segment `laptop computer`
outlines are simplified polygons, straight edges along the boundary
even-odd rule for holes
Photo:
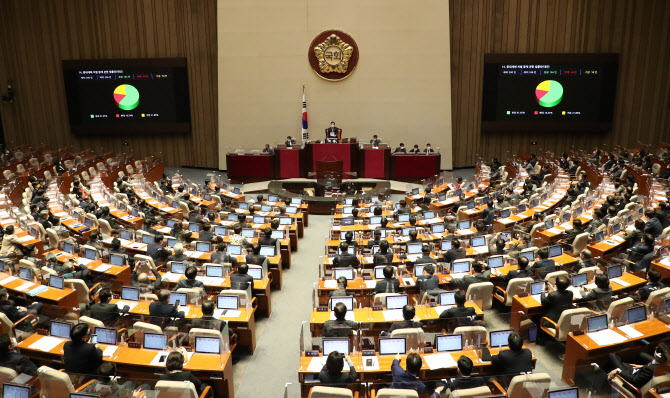
[[[504,347],[508,346],[508,336],[515,330],[509,329],[506,330],[492,331],[491,330],[489,338],[489,347]]]
[[[622,276],[622,266],[620,265],[613,265],[607,267],[607,274],[609,279],[612,280],[610,279],[618,278]]]
[[[558,390],[550,391],[548,393],[547,398],[579,398],[579,391],[578,387],[570,387],[572,388],[567,388]]]
[[[237,310],[239,307],[239,297],[235,295],[222,295],[217,295],[217,309],[228,309]]]
[[[422,247],[423,243],[408,243],[407,246],[407,254],[409,255],[422,253]]]
[[[114,328],[96,327],[94,329],[94,333],[97,337],[97,342],[101,344],[113,345],[117,345],[117,329]]]
[[[588,274],[586,273],[582,273],[580,274],[572,274],[571,277],[571,282],[573,287],[577,288],[581,286],[589,284],[588,283]]]
[[[436,352],[440,352],[463,351],[463,335],[459,334],[457,335],[436,335],[435,344]]]
[[[151,333],[145,332],[143,338],[143,343],[142,347],[145,349],[161,350],[165,350],[167,347],[167,336],[163,334]]]
[[[351,352],[350,347],[350,343],[349,338],[322,338],[322,353],[324,357],[327,357],[331,352],[336,351],[342,354]]]
[[[333,271],[333,278],[337,281],[340,277],[344,277],[348,280],[353,280],[355,275],[354,269],[352,268],[335,268]]]
[[[64,278],[59,276],[53,275],[52,274],[49,278],[49,287],[59,289],[63,290],[64,286]]]
[[[2,388],[3,386],[2,398],[30,398],[31,388],[30,386],[26,386],[15,384],[7,383],[3,383]]]
[[[276,247],[274,246],[261,246],[259,254],[268,257],[272,257],[276,256]]]
[[[444,306],[455,305],[455,295],[456,291],[448,291],[450,292],[446,292],[440,293],[439,299],[440,305],[440,306]]]
[[[389,310],[398,309],[402,309],[404,306],[408,304],[408,296],[406,295],[400,295],[398,296],[387,296],[386,299],[386,309]]]
[[[492,256],[487,259],[487,264],[491,269],[503,267],[504,265],[504,258],[501,254],[500,256]]]
[[[607,321],[607,314],[598,315],[592,316],[587,318],[587,333],[591,333],[606,329],[608,328]]]
[[[550,246],[548,250],[549,254],[549,257],[552,258],[561,256],[563,253],[563,247],[560,245],[553,245],[555,246]]]
[[[332,297],[331,300],[331,306],[330,310],[334,312],[335,306],[339,303],[343,303],[346,307],[348,312],[349,311],[353,311],[354,309],[354,298],[349,296],[340,296],[336,297]]]
[[[405,354],[407,350],[406,345],[406,338],[394,338],[396,337],[389,338],[379,337],[379,355],[390,355]]]
[[[70,338],[70,333],[72,325],[68,322],[56,321],[51,320],[50,325],[50,335],[56,337],[68,339]]]
[[[135,301],[139,301],[140,295],[140,289],[131,287],[127,287],[123,286],[121,292],[121,299],[124,300]]]
[[[195,336],[195,353],[214,354],[221,355],[221,340],[217,337],[199,336]]]
[[[627,317],[627,323],[632,324],[643,321],[647,319],[646,307],[643,303],[642,305],[637,305],[629,307],[626,311]]]
[[[187,303],[187,293],[182,293],[172,292],[171,294],[170,292],[169,304],[172,305],[186,305]]]
[[[125,256],[121,254],[114,253],[110,253],[110,257],[109,262],[112,265],[119,266],[123,266],[125,261]]]

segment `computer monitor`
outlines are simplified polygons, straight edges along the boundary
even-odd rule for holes
[[[187,303],[187,293],[182,293],[172,292],[171,294],[170,292],[169,304],[172,305],[186,305]]]
[[[64,242],[63,245],[63,251],[69,253],[69,254],[73,254],[74,252],[74,244],[69,242]]]
[[[375,275],[375,279],[384,279],[385,277],[383,273],[385,266],[378,266],[374,268]]]
[[[223,294],[217,296],[217,309],[228,309],[237,310],[239,307],[239,297],[235,295],[227,295]]]
[[[207,201],[211,201],[211,194],[204,194],[203,197],[203,199]]]
[[[566,211],[566,212],[563,213],[562,217],[562,221],[565,222],[569,222],[571,218],[571,217],[570,213]]]
[[[112,265],[119,266],[123,266],[125,261],[125,256],[121,254],[114,253],[110,253],[110,259],[109,263]]]
[[[493,331],[490,332],[489,345],[491,347],[504,347],[508,346],[508,336],[515,330],[509,329],[505,330]]]
[[[491,269],[496,268],[503,267],[504,265],[504,257],[502,256],[492,256],[487,259],[487,264]]]
[[[530,262],[532,262],[533,261],[535,257],[535,253],[532,251],[529,251],[525,252],[521,252],[520,255],[526,258]]]
[[[450,240],[442,240],[440,243],[440,250],[442,251],[446,251],[451,249],[452,247],[452,241]]]
[[[591,333],[601,330],[607,329],[607,314],[598,315],[592,316],[587,318],[587,332]]]
[[[462,189],[458,189],[454,191],[454,195],[457,197],[460,197],[462,194]]]
[[[452,264],[452,273],[458,273],[469,272],[470,270],[470,262],[468,261],[454,261]]]
[[[145,332],[143,338],[143,348],[148,349],[161,350],[165,350],[167,347],[167,336],[163,334],[151,333]]]
[[[121,292],[121,299],[124,300],[135,301],[139,301],[140,295],[140,290],[137,288],[123,286]]]
[[[322,338],[322,353],[324,357],[327,357],[331,352],[336,351],[341,354],[349,354],[351,350],[350,349],[350,342],[348,338]]]
[[[467,209],[471,210],[471,209],[475,208],[475,202],[473,201],[469,201],[465,203],[467,204],[466,205]]]
[[[582,213],[583,211],[582,207],[578,207],[574,208],[574,215],[575,217],[579,217]]]
[[[561,389],[559,390],[549,391],[548,394],[547,398],[579,398],[579,391],[578,387],[572,387],[570,388]]]
[[[212,265],[207,265],[206,268],[206,276],[209,277],[223,277],[223,268],[222,266]]]
[[[256,224],[264,224],[265,222],[265,218],[264,216],[256,215],[253,218],[253,223]]]
[[[445,226],[443,223],[439,223],[431,226],[431,232],[435,234],[437,233],[441,233],[445,232]]]
[[[96,334],[98,343],[102,344],[113,345],[117,345],[117,329],[114,328],[96,327],[94,329],[94,334]]]
[[[544,222],[545,226],[546,229],[550,229],[554,227],[554,221],[555,220],[551,219]]]
[[[196,242],[196,251],[201,252],[205,252],[207,253],[211,251],[211,243],[209,242],[203,241],[200,241]]]
[[[346,307],[348,312],[349,311],[353,311],[354,309],[354,299],[353,297],[345,296],[338,296],[336,297],[332,297],[331,300],[331,311],[333,311],[338,303],[343,303]]]
[[[440,305],[443,306],[451,305],[455,305],[455,295],[456,291],[448,291],[450,292],[446,292],[440,293]]]
[[[520,213],[522,213],[526,211],[526,205],[525,203],[523,204],[519,204],[517,207],[517,211]]]
[[[588,284],[588,275],[589,274],[585,273],[578,274],[580,273],[576,274],[572,274],[571,277],[571,282],[573,287],[579,287]]]
[[[463,334],[457,334],[455,335],[436,335],[435,345],[436,349],[436,352],[441,352],[462,351],[463,347]]]
[[[268,198],[268,202],[275,203],[275,202],[279,202],[279,197],[275,195],[269,195]]]
[[[646,311],[646,307],[643,303],[642,305],[631,306],[626,310],[627,314],[627,324],[631,324],[643,321],[647,319]]]
[[[553,245],[555,246],[550,246],[548,249],[550,259],[551,258],[558,257],[562,255],[563,253],[563,247],[560,245]]]
[[[302,203],[302,199],[298,197],[295,197],[291,198],[291,204],[295,206],[300,206]]]
[[[398,296],[387,296],[386,299],[386,309],[389,310],[397,309],[401,309],[406,305],[408,304],[408,296],[406,295],[400,295]]]
[[[147,234],[142,234],[142,243],[147,244],[147,245],[153,242],[154,240],[154,236]]]
[[[238,214],[236,213],[229,213],[227,219],[229,221],[233,221],[235,222],[239,220]]]
[[[435,212],[433,211],[424,211],[423,216],[424,214],[424,219],[430,219],[435,218]]]
[[[95,260],[97,259],[97,251],[94,249],[89,248],[85,248],[84,256],[86,259]]]
[[[402,236],[409,236],[410,232],[413,230],[415,230],[415,227],[403,227],[402,230]]]
[[[215,234],[224,236],[227,235],[227,228],[223,226],[215,226],[214,228],[214,232]]]
[[[345,198],[345,204],[348,205],[352,205],[354,200],[354,198]]]
[[[297,214],[297,210],[298,210],[296,206],[287,206],[286,209],[286,213],[289,214]]]
[[[237,256],[242,254],[242,246],[240,245],[233,245],[229,244],[228,246],[227,244],[227,252],[231,255]]]
[[[5,262],[2,260],[0,260],[0,272],[4,272],[5,266]]]
[[[253,228],[243,228],[240,235],[246,238],[254,238],[255,234],[255,232]]]
[[[478,237],[473,237],[472,240],[472,247],[479,247],[486,246],[486,238],[482,236]]]
[[[246,210],[250,209],[249,208],[249,204],[246,202],[239,202],[239,209]]]
[[[2,398],[31,398],[31,387],[22,385],[7,383],[3,383],[2,387],[3,389],[2,394]]]
[[[216,337],[200,336],[195,336],[195,352],[198,353],[208,354],[212,354],[221,355],[221,349],[220,338]]]
[[[411,194],[414,195],[418,195],[420,191],[420,189],[418,188],[414,188],[411,190]]]
[[[512,240],[511,235],[509,232],[502,232],[501,234],[500,232],[500,237],[504,242],[508,242]]]
[[[173,237],[167,237],[167,247],[172,248],[178,243],[177,239]]]
[[[84,220],[84,225],[89,228],[91,228],[91,227],[94,223],[92,219],[88,217],[85,217]]]
[[[500,214],[501,218],[506,218],[510,217],[511,214],[511,210],[509,209],[503,209]]]
[[[403,222],[401,223],[407,222],[409,221],[410,215],[411,214],[398,214],[398,222]]]
[[[282,230],[273,230],[271,234],[271,237],[275,239],[284,239],[285,237],[285,232]]]
[[[262,274],[262,269],[260,268],[249,268],[247,273],[255,280],[261,280],[263,279]]]
[[[442,202],[446,200],[446,193],[441,193],[439,194],[438,195],[438,201],[441,201]]]
[[[613,265],[607,267],[607,274],[609,279],[611,279],[618,278],[622,276],[622,266],[620,265]]]
[[[379,253],[380,248],[379,245],[373,245],[372,247],[372,251],[373,257],[378,251]]]
[[[599,243],[603,241],[604,239],[604,231],[600,231],[595,233],[595,239],[596,243]]]
[[[340,277],[344,277],[348,280],[353,280],[355,272],[353,268],[335,268],[333,271],[333,278],[337,281]]]
[[[171,206],[172,208],[179,209],[180,205],[179,207],[179,202],[177,201],[172,201]]]
[[[347,218],[342,218],[340,224],[343,226],[349,226],[354,225],[354,218],[350,217],[345,217]]]
[[[292,218],[290,217],[280,217],[280,225],[291,225],[292,223]],[[351,224],[348,225],[353,225],[353,218],[348,219],[350,220]],[[341,225],[345,225],[347,224],[343,224]]]
[[[171,262],[171,267],[170,272],[177,274],[184,274],[186,269],[186,264],[185,264],[181,262]]]
[[[355,246],[352,245],[347,248],[347,253],[352,255],[355,254]],[[339,254],[343,254],[342,248],[338,248],[338,252]]]
[[[176,220],[174,219],[168,219],[166,223],[166,226],[169,228],[173,228],[176,222]]]
[[[120,234],[120,238],[126,240],[133,240],[133,232],[128,230],[121,230],[119,236]]]
[[[72,324],[68,322],[56,321],[51,320],[50,325],[50,335],[56,337],[68,339],[70,338],[70,333]]]
[[[370,217],[370,224],[376,225],[377,224],[381,224],[382,217],[380,216],[374,216]]]
[[[533,199],[531,202],[531,207],[533,207],[533,208],[538,206],[539,204],[539,199]]]
[[[407,254],[420,254],[422,251],[422,247],[423,243],[408,243],[407,246]]]
[[[406,338],[397,338],[393,337],[391,338],[387,338],[379,337],[379,355],[390,355],[405,354],[407,350],[406,345]]]
[[[343,209],[343,214],[352,214],[354,207],[355,206],[344,206]]]
[[[32,272],[30,268],[22,267],[20,267],[18,276],[19,278],[24,280],[29,281],[32,279]]]
[[[417,264],[416,266],[415,264],[413,271],[415,276],[417,276],[417,277],[422,275],[426,264]]]
[[[542,291],[544,287],[544,282],[540,281],[541,282],[535,282],[531,283],[531,295],[536,295],[541,294]]]
[[[201,225],[198,223],[190,223],[188,227],[189,231],[194,232],[200,232],[201,228]]]
[[[260,251],[260,255],[262,255],[268,257],[272,257],[276,256],[276,246],[261,246]]]
[[[272,210],[272,206],[267,204],[262,204],[261,207],[261,211],[266,212],[270,212]]]
[[[64,278],[59,276],[53,275],[52,274],[49,278],[49,287],[59,289],[63,290],[64,286]]]
[[[471,227],[471,223],[470,220],[463,220],[458,222],[458,229],[460,230],[464,229],[468,229]]]

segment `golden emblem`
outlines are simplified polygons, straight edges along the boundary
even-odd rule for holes
[[[340,39],[337,35],[332,34],[323,42],[314,47],[314,52],[319,64],[320,71],[323,73],[329,73],[333,72],[338,73],[346,73],[349,65],[349,60],[353,54],[354,48]]]

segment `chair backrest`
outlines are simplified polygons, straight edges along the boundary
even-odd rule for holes
[[[38,370],[38,375],[40,383],[40,397],[42,398],[59,397],[57,398],[65,397],[69,397],[69,393],[76,392],[69,375],[67,373],[56,370],[46,366],[41,366]]]
[[[463,335],[463,340],[468,342],[472,342],[473,346],[478,340],[481,344],[485,344],[487,341],[487,329],[483,326],[460,326],[453,329],[453,334]]]
[[[565,271],[556,271],[548,273],[545,277],[545,280],[552,284],[552,285],[556,283],[556,279],[560,276],[564,276],[569,277],[569,274]]]
[[[88,316],[82,316],[78,319],[80,323],[86,323],[90,326],[88,327],[92,329],[95,327],[105,327],[104,323],[101,321]]]
[[[220,292],[222,294],[230,295],[234,295],[238,296],[240,304],[240,306],[246,306],[250,296],[249,295],[248,290],[227,289]]]
[[[192,382],[177,381],[173,381],[161,380],[156,383],[155,388],[161,398],[198,398],[198,394],[196,389]]]
[[[405,337],[407,342],[407,348],[415,349],[416,350],[420,348],[421,342],[425,342],[425,334],[421,328],[405,328],[401,329],[396,329],[391,333],[391,337]]]
[[[580,329],[584,329],[585,321],[586,317],[590,315],[591,311],[587,308],[575,308],[563,311],[557,323],[558,327],[558,333],[556,337],[557,341],[566,341],[568,333]]]
[[[651,172],[654,174],[658,174],[660,172],[661,166],[659,163],[654,163],[652,166]]]
[[[662,384],[666,384],[670,383],[670,374],[665,374],[663,375],[655,376],[640,389],[641,395],[641,396],[645,397],[650,389],[654,388]]]
[[[17,167],[17,173],[19,174],[23,174],[25,171],[25,166],[24,168],[23,164],[18,164]]]
[[[340,388],[321,386],[315,386],[310,389],[309,398],[353,398],[353,393],[351,390],[344,388]]]
[[[582,233],[576,236],[573,242],[573,250],[572,255],[575,256],[579,255],[586,248],[588,244],[590,234],[587,232]]]
[[[133,324],[133,329],[134,331],[133,336],[136,342],[141,342],[145,332],[156,333],[163,333],[162,329],[160,326],[145,322],[138,321]]]
[[[111,226],[107,220],[102,219],[98,219],[98,223],[100,227],[100,231],[104,239],[108,238],[112,235],[112,230]]]
[[[399,293],[378,293],[374,295],[374,297],[373,301],[374,305],[381,305],[385,306],[386,302],[386,297],[391,296],[398,296],[401,294]]]
[[[418,398],[419,396],[417,392],[418,391],[406,389],[400,389],[384,388],[377,391],[376,397],[379,398]]]
[[[11,338],[15,337],[15,335],[13,331],[13,324],[10,320],[4,313],[0,312],[0,334],[8,334]]]
[[[461,389],[453,391],[450,396],[453,398],[462,398],[483,397],[490,396],[491,392],[490,388],[486,386],[479,387],[467,389]]]
[[[618,320],[621,316],[627,307],[628,308],[634,301],[632,297],[628,297],[622,299],[616,300],[610,303],[607,312],[607,316],[608,320]]]
[[[587,267],[581,268],[578,272],[579,274],[586,273],[588,274],[588,280],[594,280],[595,273],[599,270],[599,267],[597,266],[593,266],[591,267]]]
[[[0,367],[0,383],[4,383],[9,382],[19,374],[14,370],[10,368],[4,367]]]
[[[47,228],[45,232],[46,232],[46,236],[48,241],[48,245],[52,248],[56,249],[58,246],[60,240],[57,233],[52,229],[51,228]]]
[[[91,302],[90,297],[89,290],[87,286],[83,280],[79,279],[65,279],[65,285],[71,288],[76,292],[80,306],[81,307],[86,307]]]
[[[651,292],[645,304],[650,311],[655,311],[658,306],[663,299],[670,294],[670,287],[664,287],[666,288],[659,289]]]
[[[534,280],[531,278],[514,278],[509,281],[506,291],[506,297],[505,306],[512,306],[513,297],[521,292],[530,292],[530,285]]]
[[[134,170],[132,166],[129,163],[127,166],[126,164],[126,169],[129,174],[130,175],[134,174]]]
[[[187,203],[183,201],[179,201],[179,207],[182,212],[182,214],[184,218],[188,218],[190,213],[189,207],[188,207]]]
[[[466,295],[469,301],[481,302],[481,309],[483,310],[490,309],[492,305],[492,296],[494,287],[493,283],[489,282],[480,282],[478,283],[473,283],[469,285],[467,290]]]
[[[551,381],[551,377],[546,373],[535,373],[535,374],[515,376],[510,382],[507,392],[507,397],[522,398],[531,398],[542,397],[549,388]]]
[[[187,298],[188,304],[196,304],[198,301],[202,296],[202,289],[198,288],[181,288],[177,289],[178,294],[179,293],[187,293]]]

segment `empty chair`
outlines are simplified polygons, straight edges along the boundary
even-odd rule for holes
[[[105,327],[104,323],[101,321],[91,317],[87,316],[82,316],[79,318],[79,322],[88,324],[90,329],[92,330],[96,327]]]
[[[42,366],[38,368],[38,375],[40,383],[40,398],[58,398],[69,397],[69,394],[75,392],[75,388],[68,374],[51,368],[46,366]]]
[[[197,390],[192,382],[159,380],[154,387],[158,393],[158,396],[162,398],[198,398]],[[209,394],[211,387],[207,385],[200,397],[205,397]]]
[[[572,309],[568,309],[563,311],[557,323],[546,317],[542,317],[541,327],[547,334],[559,341],[566,341],[568,333],[577,330],[585,328],[583,327],[586,318],[593,313],[587,308],[576,308]]]
[[[129,164],[127,165],[126,166],[126,171],[129,173],[127,174],[132,176],[134,174],[134,170],[132,166]]]
[[[391,337],[405,337],[406,339],[407,348],[417,350],[422,344],[425,340],[425,334],[421,328],[405,328],[401,329],[396,329],[391,333]]]
[[[107,220],[101,218],[97,220],[100,228],[100,234],[101,232],[103,238],[105,239],[110,238],[112,233],[112,229],[111,226]]]
[[[590,235],[588,232],[584,232],[584,233],[577,235],[574,240],[572,244],[572,251],[571,256],[578,257],[581,253],[587,247]]]
[[[667,287],[651,292],[645,304],[647,308],[651,311],[655,311],[659,305],[666,297],[670,296],[670,287]]]
[[[611,302],[607,310],[607,316],[608,320],[614,320],[615,324],[618,323],[619,317],[620,319],[626,309],[632,305],[634,301],[632,297],[628,297]]]
[[[496,287],[495,294],[495,298],[501,302],[504,306],[510,307],[512,304],[513,297],[521,292],[525,292],[530,290],[530,285],[534,280],[531,278],[515,278],[510,280],[506,289],[506,291],[499,287]]]
[[[453,329],[453,334],[463,335],[464,342],[472,342],[472,344],[478,341],[482,344],[485,344],[487,341],[487,329],[483,326],[460,326]]]
[[[17,166],[17,172],[18,174],[22,174],[26,172],[24,165],[19,163]]]
[[[478,283],[473,283],[469,285],[467,290],[466,295],[469,301],[481,302],[481,309],[483,310],[490,309],[492,305],[492,296],[494,287],[493,283],[489,282],[480,282]]]
[[[491,396],[491,391],[489,387],[485,386],[473,388],[455,390],[454,392],[450,392],[450,391],[446,394],[446,398],[463,398],[484,397]]]
[[[375,396],[377,398],[418,398],[419,396],[415,390],[401,389],[385,388],[378,390]]]
[[[373,303],[377,306],[381,305],[384,306],[386,305],[386,297],[391,296],[398,296],[401,294],[399,293],[378,293],[374,295]]]
[[[586,273],[588,276],[588,280],[590,281],[594,280],[595,274],[598,270],[599,272],[599,267],[597,266],[593,266],[591,267],[587,267],[581,268],[578,272],[579,274]]]
[[[16,371],[10,368],[4,367],[0,367],[0,384],[3,383],[11,382],[11,380],[15,378],[18,374]]]
[[[523,375],[515,376],[510,382],[507,392],[507,397],[522,398],[531,398],[542,397],[549,389],[551,381],[551,377],[545,373],[536,373],[529,375]]]
[[[80,309],[83,310],[87,309],[92,301],[91,299],[90,292],[85,282],[81,279],[65,279],[64,284],[68,287],[72,289],[76,292],[78,298]],[[94,285],[93,289],[100,284]]]
[[[348,389],[344,388],[340,388],[321,386],[315,386],[310,389],[309,398],[353,398],[354,396],[352,391]]]

